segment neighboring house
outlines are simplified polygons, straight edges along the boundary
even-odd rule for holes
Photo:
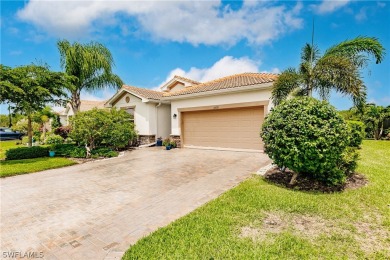
[[[81,100],[80,108],[80,112],[91,110],[94,108],[104,108],[104,103],[105,105],[106,101],[97,101],[85,100]],[[69,124],[69,120],[74,114],[74,112],[72,106],[68,103],[64,111],[59,112],[60,122],[63,126],[67,126]]]
[[[178,76],[174,77],[161,87],[161,91],[157,91],[129,86],[124,86],[111,98],[107,102],[104,106],[124,109],[134,116],[135,125],[140,137],[141,144],[153,143],[159,137],[170,137],[176,140],[180,147],[199,147],[241,150],[263,150],[263,145],[259,135],[262,123],[272,104],[270,100],[273,82],[277,79],[277,74],[261,73],[242,73],[202,83]]]

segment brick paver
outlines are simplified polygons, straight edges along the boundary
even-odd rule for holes
[[[15,251],[22,253],[42,251],[45,259],[120,259],[124,252],[139,239],[179,218],[231,188],[269,162],[268,157],[261,153],[256,153],[187,149],[177,149],[166,151],[159,148],[146,148],[128,152],[122,157],[36,173],[6,178],[0,180],[1,210],[1,253]]]

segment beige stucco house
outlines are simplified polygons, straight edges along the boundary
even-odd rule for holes
[[[100,108],[100,109],[104,108],[104,103],[105,105],[106,101],[100,101],[84,100],[80,100],[80,110],[81,112],[91,110],[94,108]],[[68,103],[63,111],[59,112],[60,121],[61,125],[66,126],[69,124],[69,120],[74,114],[74,112],[72,106]]]
[[[111,98],[106,102],[105,106],[123,109],[134,116],[134,121],[140,137],[141,144],[154,143],[158,137],[170,137],[176,140],[181,147],[198,147],[241,150],[263,150],[263,145],[259,133],[265,116],[273,105],[270,100],[272,84],[277,79],[277,74],[261,73],[244,73],[225,77],[202,83],[182,77],[176,76],[161,87],[161,91],[157,91],[130,86],[124,86]]]

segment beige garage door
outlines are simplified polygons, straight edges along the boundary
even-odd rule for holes
[[[253,107],[199,111],[183,112],[182,115],[183,140],[185,146],[219,147],[222,148],[247,149],[252,149],[259,150],[263,149],[262,139],[259,136],[261,127],[264,117],[264,109],[263,105],[258,107]]]

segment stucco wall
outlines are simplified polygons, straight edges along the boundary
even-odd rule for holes
[[[153,133],[150,133],[149,119],[149,115],[150,111],[148,103],[143,103],[141,99],[135,96],[130,94],[127,94],[123,96],[118,100],[117,100],[113,107],[120,108],[127,108],[127,107],[131,108],[131,107],[135,108],[134,115],[134,121],[136,128],[136,129],[140,135],[148,135]],[[126,97],[130,97],[130,101],[127,103],[126,101]]]
[[[165,104],[163,104],[157,108],[158,117],[157,122],[158,126],[157,131],[157,135],[155,136],[165,138],[169,137],[169,136],[171,132],[171,105]]]
[[[238,92],[226,94],[221,94],[212,96],[198,97],[185,99],[171,100],[171,132],[172,135],[181,135],[181,125],[180,127],[181,117],[180,112],[185,110],[189,111],[192,109],[194,110],[200,107],[204,107],[207,109],[217,109],[221,107],[217,107],[215,106],[229,107],[240,106],[244,106],[249,105],[260,102],[266,106],[266,113],[271,109],[272,103],[270,101],[271,93],[271,89],[267,88],[269,89],[253,90],[242,92]],[[173,120],[172,116],[176,113],[177,118]]]
[[[136,129],[140,135],[156,135],[156,137],[162,136],[163,138],[169,136],[170,132],[171,123],[170,118],[170,105],[166,104],[161,104],[156,110],[157,103],[146,103],[141,101],[143,100],[129,93],[120,98],[113,106],[118,108],[135,107],[134,116],[134,120]],[[130,97],[130,101],[128,104],[125,100],[128,95]],[[158,114],[158,119],[156,116],[156,111]]]

